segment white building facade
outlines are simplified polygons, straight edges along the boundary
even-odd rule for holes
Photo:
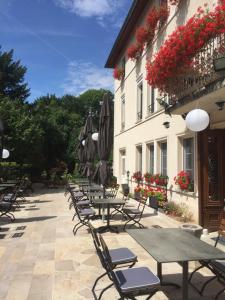
[[[166,23],[157,30],[153,42],[144,49],[141,57],[137,60],[127,59],[127,50],[134,41],[136,29],[144,23],[150,10],[161,3],[165,4],[168,1],[145,1],[134,1],[129,13],[109,56],[106,67],[113,68],[122,64],[125,70],[124,80],[115,80],[114,119],[114,174],[120,184],[127,182],[127,170],[130,174],[130,178],[135,171],[141,171],[141,173],[161,174],[169,176],[167,198],[179,203],[184,202],[189,206],[193,214],[195,222],[213,230],[218,224],[219,220],[223,214],[225,197],[225,177],[222,170],[214,170],[222,179],[215,179],[217,186],[221,190],[218,201],[210,202],[209,168],[204,166],[209,160],[207,156],[202,160],[204,150],[209,148],[208,143],[206,148],[202,146],[207,139],[208,142],[211,133],[215,136],[219,133],[217,158],[218,164],[223,166],[225,171],[225,159],[221,153],[225,144],[225,110],[218,110],[215,102],[225,99],[225,89],[222,84],[215,90],[184,103],[171,106],[170,115],[165,113],[165,106],[159,104],[157,100],[160,96],[158,90],[151,87],[146,80],[146,62],[153,58],[170,34],[180,25],[184,24],[196,12],[198,7],[208,3],[209,9],[213,9],[213,4],[218,1],[206,0],[181,0],[179,6],[170,5],[170,14]],[[185,114],[197,106],[206,110],[210,115],[210,127],[208,133],[198,134],[187,129],[185,121]],[[191,172],[195,188],[190,192],[180,191],[173,178],[182,170]],[[200,173],[207,168],[206,175]],[[203,176],[208,176],[207,180],[203,180]],[[207,194],[203,190],[208,186]],[[204,198],[208,197],[209,201]]]

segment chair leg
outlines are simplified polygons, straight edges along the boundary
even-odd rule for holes
[[[193,271],[190,276],[188,280],[189,284],[191,281],[193,276],[196,272],[204,267],[202,264],[201,266],[200,266]]]
[[[211,278],[204,283],[199,293],[202,295],[203,295],[203,293],[206,287],[209,283],[217,278],[216,276],[215,276]]]
[[[76,211],[73,216],[72,220],[72,222],[77,214]]]
[[[74,225],[73,232],[74,232],[76,227],[80,224],[81,224],[81,221],[78,222],[78,223]]]
[[[111,284],[102,290],[97,300],[100,300],[104,292],[108,289],[114,285],[113,283]]]
[[[77,232],[81,227],[85,226],[85,224],[81,224],[81,225],[77,227],[74,233],[74,237],[75,236]]]
[[[107,272],[105,272],[96,279],[92,288],[92,292],[95,300],[97,300],[97,297],[95,293],[95,288],[99,280],[107,274]]]

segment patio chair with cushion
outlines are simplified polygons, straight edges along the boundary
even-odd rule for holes
[[[142,218],[143,214],[146,204],[146,199],[142,198],[136,201],[138,201],[139,202],[137,208],[124,208],[123,211],[124,215],[129,219],[125,222],[123,229],[124,230],[125,230],[127,225],[131,222],[133,222],[132,226],[133,225],[137,224],[140,228],[144,228],[144,226],[140,223]]]
[[[112,264],[112,268],[114,269],[120,267],[126,267],[124,266],[131,268],[134,266],[137,261],[137,257],[132,251],[125,247],[121,248],[118,248],[109,250],[110,257],[111,257]],[[104,263],[105,259],[104,258],[105,254],[101,248],[101,246],[98,235],[97,230],[93,227],[91,223],[89,221],[89,227],[92,235],[93,241],[95,248],[100,260],[103,267],[106,271],[96,279],[92,289],[93,294],[95,299],[97,299],[95,292],[95,288],[99,280],[103,277],[108,274],[108,271]]]
[[[130,268],[115,270],[113,268],[112,259],[110,255],[110,252],[102,236],[100,234],[100,242],[103,250],[104,256],[103,254],[104,264],[106,269],[109,275],[110,280],[114,282],[104,289],[102,291],[99,296],[98,300],[101,299],[102,294],[110,287],[114,285],[120,296],[120,299],[136,299],[137,296],[142,296],[146,295],[147,296],[146,300],[151,298],[155,293],[159,291],[160,287],[160,281],[158,277],[150,271],[150,269],[146,267]]]
[[[11,211],[13,211],[14,210],[13,205],[13,203],[11,202],[7,202],[1,201],[0,204],[0,217],[2,216],[6,216],[12,220],[10,221],[14,221],[15,219],[15,218]]]
[[[89,220],[93,218],[94,217],[96,213],[95,212],[91,207],[81,208],[77,205],[74,206],[76,213],[76,214],[78,217],[79,222],[76,224],[75,225],[73,229],[74,236],[75,236],[77,232],[81,227],[85,226],[89,228]]]
[[[205,289],[207,285],[211,282],[216,279],[224,286],[215,296],[215,300],[219,299],[220,295],[225,291],[225,261],[221,260],[201,260],[200,262],[199,260],[200,266],[194,270],[191,274],[189,278],[189,283],[198,291],[200,295],[203,295]],[[205,282],[200,290],[191,282],[194,274],[198,271],[205,267],[207,268],[215,275],[209,279]],[[218,232],[218,235],[216,239],[215,244],[214,246],[217,247],[217,245],[221,237],[225,237],[225,219],[222,219],[221,222]]]

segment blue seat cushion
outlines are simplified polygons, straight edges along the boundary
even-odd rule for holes
[[[109,250],[110,255],[111,259],[113,265],[123,264],[131,262],[133,262],[137,261],[137,257],[132,251],[127,248],[116,248],[118,249],[113,249]]]
[[[79,201],[75,204],[78,206],[82,206],[89,205],[91,202],[88,200],[83,200]]]
[[[127,208],[123,210],[124,212],[128,214],[132,214],[136,215],[141,214],[141,211],[139,209],[135,208]]]
[[[80,212],[80,215],[83,216],[95,215],[95,211],[93,209],[89,208],[84,208],[86,209],[82,209]]]
[[[143,291],[147,289],[151,290],[156,289],[160,286],[160,281],[158,277],[154,274],[146,267],[140,267],[138,268],[133,268],[122,270],[116,271],[114,272],[116,281],[119,288],[122,292],[123,293],[135,292],[135,291],[139,292]]]
[[[224,273],[224,277],[225,275],[225,261],[223,260],[212,260],[214,261],[210,261],[209,266],[210,266],[214,269],[215,269],[220,272]]]

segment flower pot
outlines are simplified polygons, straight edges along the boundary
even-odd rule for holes
[[[134,191],[134,198],[136,199],[140,199],[141,197],[141,193],[139,192]]]
[[[156,197],[154,196],[150,196],[149,199],[149,206],[154,209],[158,210],[159,205],[158,207],[158,201]]]

